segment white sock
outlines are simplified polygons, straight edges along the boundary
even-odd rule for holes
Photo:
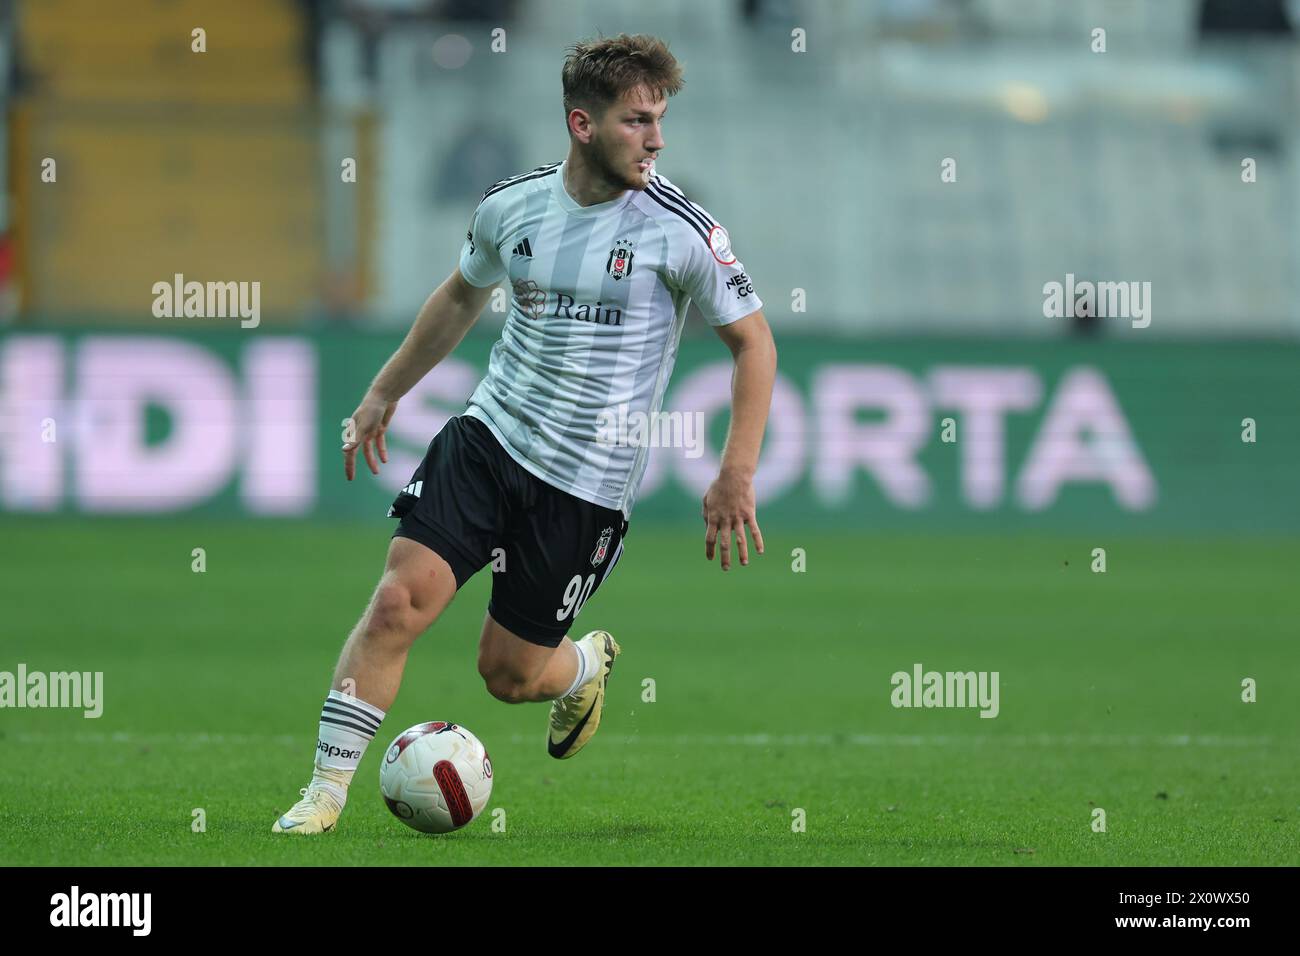
[[[341,807],[345,805],[347,797],[347,789],[355,771],[334,770],[316,765],[313,771],[313,776],[309,787],[326,791],[332,796]]]
[[[576,676],[572,685],[561,697],[566,697],[572,695],[588,681],[598,673],[600,665],[599,654],[592,641],[588,638],[584,638],[573,644],[577,654],[578,664]]]
[[[323,704],[319,727],[313,783],[331,793],[341,802],[346,799],[347,788],[366,749],[379,727],[386,713],[356,697],[332,689]]]

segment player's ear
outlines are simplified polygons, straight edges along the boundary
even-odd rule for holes
[[[585,144],[589,139],[591,127],[593,123],[592,117],[584,110],[576,107],[568,113],[567,120],[569,132]]]

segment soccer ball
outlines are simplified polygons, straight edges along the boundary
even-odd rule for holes
[[[380,772],[380,789],[386,805],[397,818],[414,829],[428,833],[445,833],[464,827],[479,815],[488,802],[492,787],[492,765],[483,744],[465,728],[453,723],[434,721],[416,725],[403,732],[389,745]]]

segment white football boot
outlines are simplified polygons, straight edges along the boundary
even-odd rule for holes
[[[569,696],[556,699],[551,706],[548,739],[548,754],[557,759],[569,759],[581,750],[595,734],[600,722],[605,696],[606,686],[614,661],[620,652],[620,647],[609,633],[603,630],[590,632],[580,640],[593,642],[599,653],[602,663],[601,672],[584,684]]]
[[[300,791],[302,798],[273,824],[272,832],[310,835],[324,833],[334,830],[346,799],[341,801],[314,778],[312,784]],[[328,769],[319,768],[315,773],[329,780],[330,773]],[[342,791],[346,793],[346,782],[340,781]]]

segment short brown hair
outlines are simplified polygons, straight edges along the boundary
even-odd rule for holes
[[[580,41],[570,48],[562,70],[563,98],[566,119],[574,108],[584,109],[597,119],[625,93],[644,86],[655,100],[678,93],[683,87],[682,69],[663,41],[651,35],[622,33],[614,37]]]

